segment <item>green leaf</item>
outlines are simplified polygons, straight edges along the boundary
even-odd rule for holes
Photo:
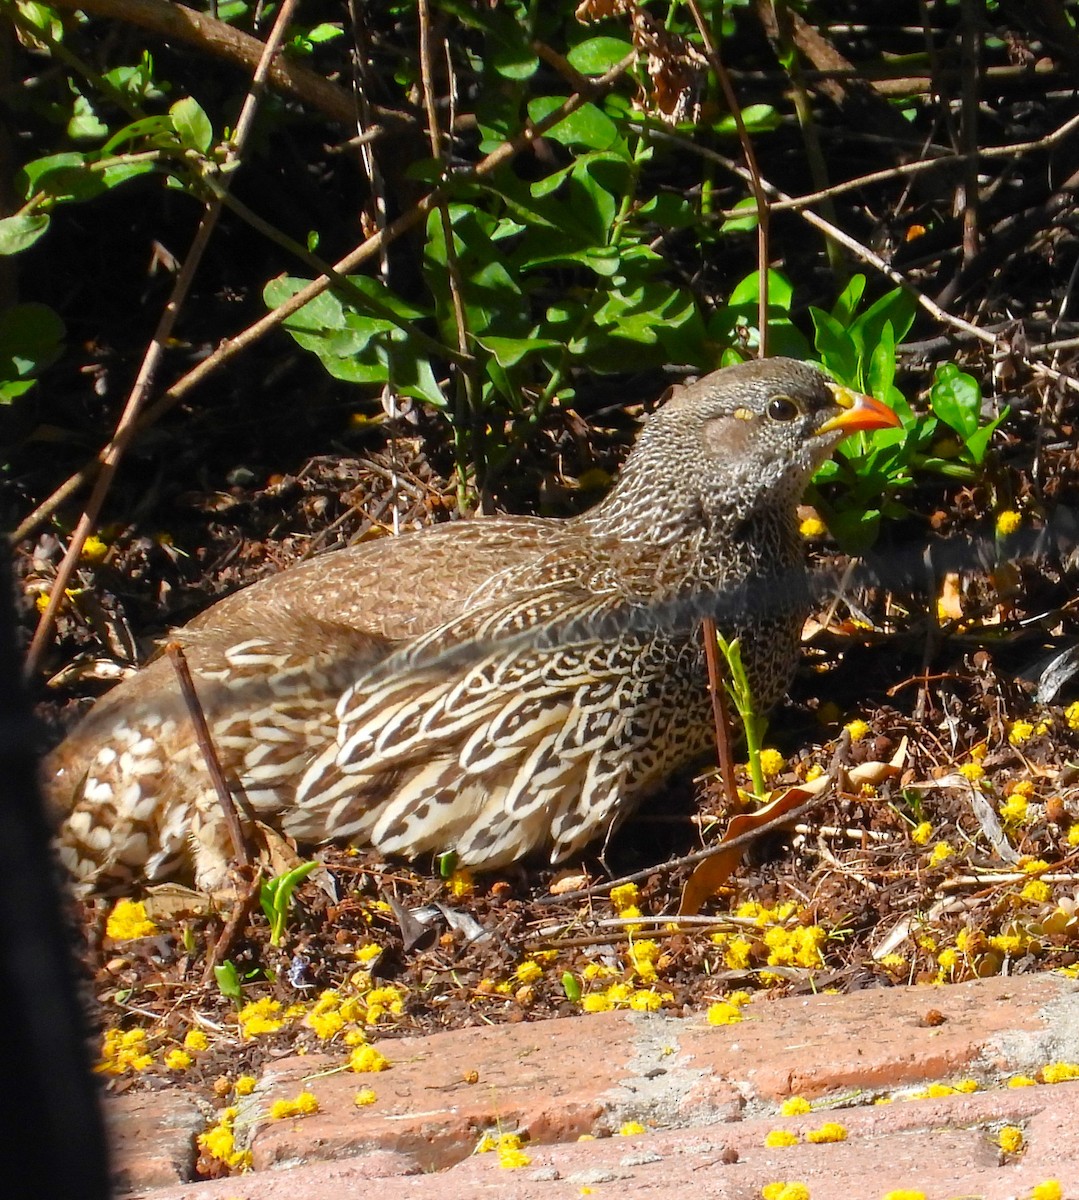
[[[234,963],[230,959],[214,966],[214,974],[218,987],[223,996],[233,1001],[238,1005],[241,1003],[243,994],[238,971]]]
[[[890,322],[886,322],[881,331],[880,339],[872,351],[867,378],[868,392],[878,398],[886,401],[892,392],[896,368],[895,348],[895,336]]]
[[[780,119],[773,106],[765,104],[752,104],[741,110],[742,121],[748,133],[757,133],[770,131],[778,127]],[[720,119],[713,127],[716,133],[725,136],[738,136],[737,122],[733,116],[728,114]]]
[[[858,274],[851,277],[846,287],[840,295],[832,309],[832,315],[841,326],[845,327],[850,324],[858,307],[866,285],[866,276]]]
[[[759,222],[757,203],[754,197],[747,197],[739,201],[733,206],[735,210],[746,212],[744,216],[726,218],[719,228],[720,233],[738,232],[755,230]]]
[[[34,244],[45,232],[50,222],[50,217],[44,213],[29,213],[16,215],[0,219],[0,255],[14,255]]]
[[[101,149],[102,156],[114,154],[124,145],[129,142],[142,141],[153,143],[163,135],[167,135],[173,145],[174,130],[173,121],[167,113],[139,119],[118,130],[104,145]]]
[[[779,272],[769,269],[767,274],[768,282],[768,309],[776,308],[784,312],[789,312],[793,296],[793,286],[789,280]],[[728,301],[728,306],[732,308],[755,306],[758,301],[759,271],[754,271],[742,279],[735,287]]]
[[[23,379],[45,368],[57,359],[62,351],[65,332],[64,324],[53,309],[41,303],[27,303],[14,306],[0,315],[0,378],[7,380]]]
[[[513,367],[530,355],[545,350],[561,348],[562,343],[558,339],[544,338],[507,338],[488,335],[477,339],[478,344],[491,353],[502,368]]]
[[[72,151],[41,158],[26,164],[16,175],[16,185],[27,199],[41,193],[58,202],[81,201],[93,198],[105,191],[105,184],[98,173],[92,170],[87,156]]]
[[[72,116],[68,123],[67,130],[68,136],[75,140],[98,140],[108,135],[108,126],[99,119],[90,102],[86,97],[79,95],[75,98]]]
[[[595,76],[603,74],[635,51],[631,42],[616,38],[604,36],[599,36],[587,40],[570,49],[566,57],[572,67],[584,76]]]
[[[607,150],[619,139],[619,131],[617,126],[597,105],[587,102],[545,132],[545,136],[566,146],[580,145],[592,150]],[[532,99],[528,105],[528,115],[533,122],[538,123],[560,108],[565,102],[565,97],[543,96]]]
[[[811,305],[809,311],[815,327],[814,343],[823,363],[840,384],[858,389],[858,358],[853,340],[845,329],[829,314]]]
[[[174,129],[183,145],[205,155],[212,146],[214,137],[212,124],[203,109],[193,97],[186,97],[171,106],[169,111]]]
[[[930,393],[930,407],[934,414],[955,431],[966,441],[977,431],[980,422],[982,397],[980,386],[975,378],[962,372],[955,363],[946,363],[938,367]]]

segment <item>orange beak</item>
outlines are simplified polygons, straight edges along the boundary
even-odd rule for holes
[[[870,396],[856,392],[831,382],[829,386],[837,403],[843,411],[820,426],[815,433],[819,435],[838,430],[845,434],[881,428],[896,427],[901,424],[899,416],[886,405]]]

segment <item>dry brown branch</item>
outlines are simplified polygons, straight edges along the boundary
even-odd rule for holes
[[[56,0],[55,7],[121,21],[166,38],[186,43],[249,72],[258,66],[264,47],[260,40],[212,17],[170,0]],[[291,95],[343,126],[352,127],[355,121],[355,106],[351,95],[315,72],[286,58],[280,58],[271,66],[268,82],[275,90]],[[376,113],[379,122],[387,131],[412,129],[416,122],[410,114],[391,109],[379,108]]]

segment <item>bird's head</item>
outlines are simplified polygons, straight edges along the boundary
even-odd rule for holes
[[[750,361],[718,370],[689,384],[672,387],[646,425],[624,469],[620,483],[610,498],[615,504],[629,500],[640,511],[642,491],[649,490],[667,510],[693,507],[722,516],[745,518],[755,511],[776,506],[793,508],[811,476],[844,437],[853,432],[899,425],[899,417],[881,402],[838,385],[811,365],[785,358]]]

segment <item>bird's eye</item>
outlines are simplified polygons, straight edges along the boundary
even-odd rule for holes
[[[787,396],[776,396],[770,400],[767,409],[767,415],[774,420],[786,422],[794,420],[799,414],[798,406]]]

